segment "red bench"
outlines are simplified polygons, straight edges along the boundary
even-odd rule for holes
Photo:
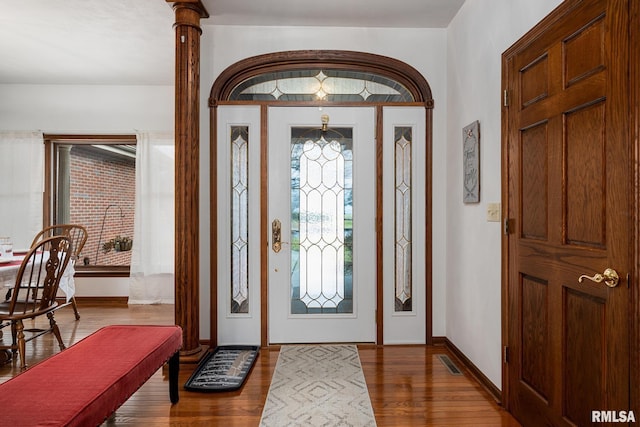
[[[179,350],[182,344],[182,329],[177,326],[106,326],[66,349],[41,362],[34,365],[22,373],[0,385],[0,426],[98,426],[113,413],[161,367],[169,360],[169,386],[171,403],[177,403],[178,397]]]

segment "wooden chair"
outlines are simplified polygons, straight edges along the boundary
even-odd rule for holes
[[[71,241],[71,262],[73,266],[80,257],[81,252],[87,240],[88,236],[87,230],[84,226],[75,224],[60,224],[49,226],[40,231],[34,238],[31,247],[44,238],[59,235],[67,236]],[[76,320],[80,320],[80,317],[75,297],[73,295],[69,302],[65,302],[59,305],[58,309],[65,307],[70,304],[72,305]]]
[[[0,323],[2,327],[11,325],[12,344],[0,343],[0,349],[12,352],[11,359],[18,351],[20,358],[20,366],[22,370],[26,369],[25,350],[25,343],[51,331],[55,336],[62,351],[65,347],[57,325],[54,318],[54,310],[58,307],[56,296],[60,280],[71,257],[71,240],[65,236],[54,236],[42,240],[32,247],[24,258],[18,272],[10,300],[0,303]],[[23,320],[34,319],[45,314],[49,320],[49,327],[45,329],[25,329]],[[29,337],[25,337],[25,332],[33,333]]]

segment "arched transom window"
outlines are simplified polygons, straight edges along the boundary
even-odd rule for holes
[[[235,86],[231,92],[229,99],[235,101],[316,101],[321,100],[331,102],[364,102],[387,103],[414,102],[415,100],[410,91],[401,84],[384,76],[368,72],[347,70],[329,69],[309,69],[305,70],[294,70],[280,71],[262,74],[247,79]]]

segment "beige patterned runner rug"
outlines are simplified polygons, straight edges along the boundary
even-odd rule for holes
[[[282,346],[261,418],[260,427],[307,427],[324,426],[365,427],[376,426],[375,420],[356,345],[297,345],[295,346]]]

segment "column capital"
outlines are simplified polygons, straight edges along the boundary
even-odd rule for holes
[[[175,22],[173,26],[176,29],[183,27],[191,27],[197,30],[201,35],[202,31],[199,20],[210,17],[204,6],[200,0],[186,1],[179,1],[165,0],[169,3],[171,3],[175,14]]]
[[[209,18],[209,14],[201,0],[166,0],[167,3],[171,4],[178,17],[178,12],[185,12],[190,14],[195,13],[197,14],[199,19],[204,19]]]

